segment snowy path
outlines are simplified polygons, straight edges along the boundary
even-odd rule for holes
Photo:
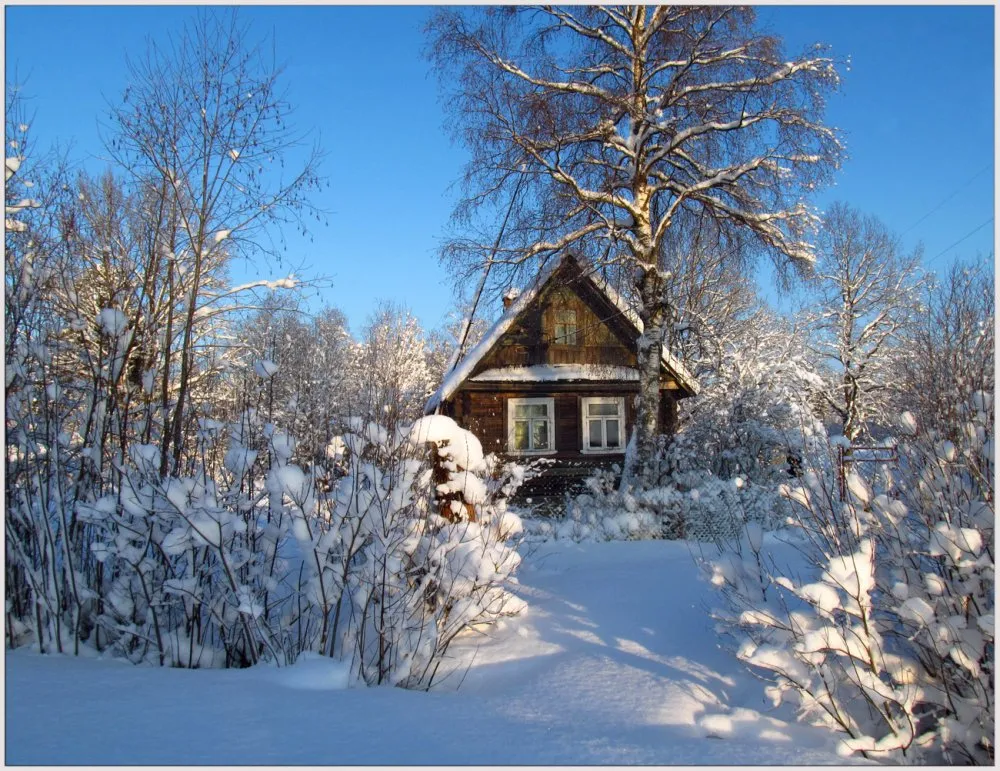
[[[521,574],[522,592],[532,608],[481,645],[466,641],[456,653],[476,656],[460,690],[416,693],[389,688],[337,690],[335,666],[318,659],[285,670],[214,671],[159,670],[106,661],[41,656],[21,651],[6,655],[6,762],[12,764],[702,764],[842,764],[829,734],[764,716],[763,688],[718,647],[702,607],[708,588],[698,580],[686,544],[665,542],[545,545],[527,559]]]

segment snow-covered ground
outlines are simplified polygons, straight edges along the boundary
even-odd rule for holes
[[[288,669],[261,667],[250,670],[181,670],[142,668],[115,661],[53,656],[20,650],[6,654],[6,763],[11,764],[281,764],[736,764],[842,764],[831,733],[795,724],[789,711],[771,712],[761,684],[720,647],[704,607],[712,602],[711,588],[699,578],[687,543],[659,542],[543,543],[527,556],[520,572],[521,592],[531,608],[486,639],[463,640],[452,652],[472,661],[459,690],[457,675],[431,694],[388,688],[345,688],[345,674],[339,664],[313,656]]]

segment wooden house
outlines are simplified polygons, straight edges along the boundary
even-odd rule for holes
[[[485,451],[523,459],[546,458],[554,461],[550,470],[525,492],[541,496],[558,494],[587,475],[595,467],[621,463],[635,418],[639,381],[635,346],[643,323],[621,296],[600,277],[587,270],[570,254],[545,269],[526,291],[505,296],[505,313],[455,367],[428,401],[425,412],[445,414],[479,438]],[[697,382],[678,360],[665,350],[661,362],[659,422],[661,432],[670,434],[675,423],[677,400],[698,393]]]

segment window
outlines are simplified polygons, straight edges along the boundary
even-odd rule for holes
[[[554,343],[564,345],[577,345],[577,322],[575,310],[554,310]]]
[[[624,399],[620,397],[586,397],[582,399],[583,452],[624,452]]]
[[[508,451],[514,453],[547,453],[554,452],[554,400],[550,397],[542,398],[521,398],[508,400]]]

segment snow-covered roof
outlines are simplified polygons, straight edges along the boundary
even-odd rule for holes
[[[425,407],[428,414],[449,398],[471,374],[475,367],[511,327],[518,316],[527,308],[566,260],[574,259],[570,254],[559,260],[553,260],[542,270],[531,284],[515,298],[497,321],[468,353],[447,375],[439,387],[430,397]],[[589,274],[584,277],[609,299],[612,303],[641,335],[644,325],[638,315],[608,283],[596,275]],[[664,348],[662,360],[683,387],[696,394],[699,388],[696,380],[675,357]]]
[[[574,364],[554,364],[488,369],[470,378],[470,382],[522,382],[597,381],[638,381],[639,377],[638,369],[632,367],[608,365]]]

